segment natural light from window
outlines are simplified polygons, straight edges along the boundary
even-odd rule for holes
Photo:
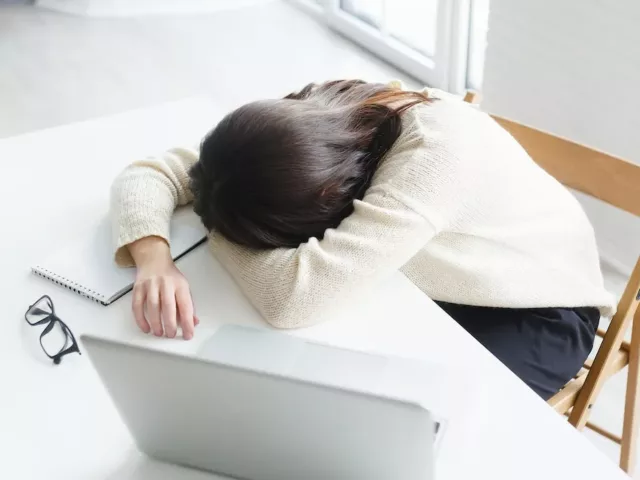
[[[428,85],[462,94],[468,88],[479,90],[482,83],[484,56],[490,0],[470,0],[464,1],[432,0],[291,0],[300,3],[314,4],[316,11],[326,17],[329,26]]]

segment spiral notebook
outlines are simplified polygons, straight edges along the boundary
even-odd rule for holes
[[[135,279],[135,268],[120,268],[115,264],[111,228],[109,219],[105,218],[96,229],[89,234],[54,254],[43,262],[32,267],[32,272],[59,285],[106,306],[123,296],[131,290]],[[170,238],[172,256],[175,261],[206,241],[206,231],[197,215],[188,207],[182,207],[174,213],[171,224]]]

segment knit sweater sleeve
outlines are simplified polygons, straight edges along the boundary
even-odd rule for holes
[[[362,201],[356,201],[354,212],[335,229],[328,229],[322,239],[314,238],[294,249],[278,249],[267,251],[255,251],[233,244],[218,234],[211,238],[212,249],[217,258],[231,274],[254,305],[271,325],[280,328],[294,328],[310,325],[326,319],[330,313],[348,300],[397,270],[419,251],[435,231],[431,223],[421,215],[408,208],[398,200],[382,191],[368,193]]]
[[[148,236],[158,236],[169,242],[170,219],[176,207],[190,203],[193,199],[189,186],[188,170],[198,159],[199,154],[197,148],[175,148],[159,156],[136,161],[129,166],[117,177],[112,186],[110,212],[112,227],[113,241],[116,248],[115,262],[121,266],[133,266],[134,262],[126,246],[135,241]]]

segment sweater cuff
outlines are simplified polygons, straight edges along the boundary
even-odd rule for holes
[[[154,236],[162,238],[170,245],[170,228],[171,214],[167,215],[163,212],[156,212],[156,214],[145,218],[129,218],[125,225],[117,225],[114,232],[115,258],[116,264],[121,267],[134,267],[135,263],[127,246],[132,243],[143,238]]]

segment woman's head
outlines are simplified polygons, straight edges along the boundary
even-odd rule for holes
[[[190,171],[195,210],[209,230],[216,230],[233,242],[255,248],[296,247],[312,237],[322,238],[326,229],[335,227],[352,212],[354,199],[362,199],[379,162],[401,133],[400,115],[411,106],[427,101],[427,96],[414,92],[406,92],[379,84],[372,84],[356,80],[328,82],[320,85],[310,84],[301,91],[279,100],[267,100],[250,103],[228,114],[203,140],[199,160]]]

